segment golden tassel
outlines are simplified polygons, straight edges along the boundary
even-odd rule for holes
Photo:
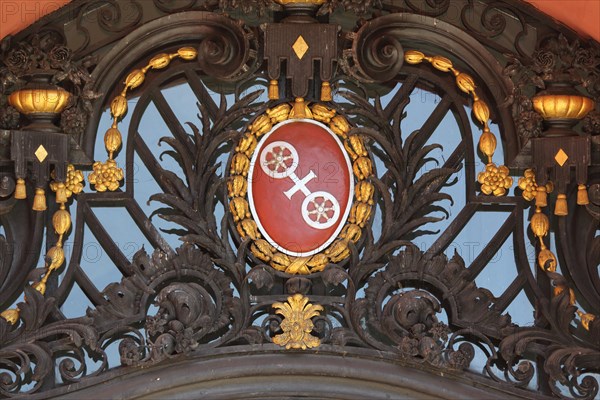
[[[320,100],[323,102],[327,102],[332,101],[332,95],[330,83],[325,81],[326,82],[322,82],[321,93],[321,95]]]
[[[586,186],[582,184],[578,185],[577,200],[577,204],[580,205],[588,205],[589,203],[589,199]]]
[[[547,194],[546,187],[544,186],[538,186],[536,190],[535,204],[537,208],[538,207],[542,208],[547,206]]]
[[[269,100],[279,100],[279,92],[278,81],[276,80],[271,80],[269,85],[268,94]]]
[[[62,204],[67,202],[68,199],[67,196],[65,184],[61,182],[60,184],[59,182],[56,192],[56,203]]]
[[[16,184],[14,195],[15,199],[26,199],[26,187],[24,179],[20,178],[18,178]]]
[[[568,215],[568,208],[567,204],[566,195],[564,194],[558,194],[558,195],[555,207],[554,214],[558,216],[564,216]]]
[[[35,193],[32,210],[37,211],[44,211],[47,209],[45,193],[44,189],[38,188],[37,188],[35,192]]]

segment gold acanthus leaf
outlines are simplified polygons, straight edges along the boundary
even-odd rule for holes
[[[315,327],[311,319],[312,318],[320,315],[320,311],[324,310],[321,305],[314,305],[309,303],[309,299],[301,294],[297,293],[292,296],[288,297],[287,302],[283,303],[278,302],[273,304],[276,313],[285,317],[280,325],[283,333],[274,337],[272,342],[288,349],[304,349],[316,347],[320,345],[320,339],[310,334]]]

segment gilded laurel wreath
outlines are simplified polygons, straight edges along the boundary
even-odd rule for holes
[[[323,270],[330,263],[337,263],[347,258],[350,254],[349,243],[358,241],[362,234],[362,229],[371,216],[373,203],[374,185],[368,180],[373,174],[373,167],[365,146],[360,136],[349,134],[351,128],[346,118],[326,106],[317,103],[310,106],[301,99],[296,99],[295,104],[282,103],[268,110],[256,118],[238,144],[231,162],[228,183],[229,206],[238,232],[242,239],[251,238],[250,250],[255,257],[267,263],[277,270],[292,274],[307,274]],[[354,199],[349,216],[341,232],[333,243],[324,250],[312,256],[300,257],[290,256],[279,251],[262,238],[256,222],[251,214],[247,196],[248,185],[247,180],[251,159],[260,138],[281,122],[294,118],[304,118],[316,120],[328,126],[342,141],[352,161],[354,174],[356,181]]]

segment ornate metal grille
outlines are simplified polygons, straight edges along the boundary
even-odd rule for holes
[[[581,45],[562,36],[546,41],[531,38],[532,24],[514,3],[461,5],[461,23],[450,25],[449,2],[427,2],[425,10],[409,1],[378,6],[367,1],[259,2],[154,2],[143,5],[131,1],[134,19],[120,19],[121,3],[82,1],[73,6],[77,36],[63,38],[43,30],[30,45],[7,42],[2,56],[3,98],[2,119],[2,221],[0,351],[0,395],[50,397],[96,390],[95,385],[148,368],[154,371],[186,360],[270,354],[286,363],[288,354],[322,355],[334,378],[342,355],[429,372],[433,381],[445,375],[456,382],[455,394],[481,396],[479,385],[499,396],[595,398],[598,394],[600,323],[597,237],[599,196],[594,148],[598,127],[596,110],[574,127],[597,101],[599,53],[597,43]],[[255,196],[281,207],[272,192],[257,192],[252,181],[267,143],[273,151],[271,180],[291,179],[287,197],[312,195],[305,217],[317,225],[343,215],[325,244],[310,252],[293,252],[272,238]],[[307,174],[284,160],[305,157],[300,140],[309,127],[273,142],[283,127],[300,122],[328,132],[350,164],[347,213],[339,198],[325,196],[340,182],[340,164],[318,165]],[[60,114],[61,132],[53,132],[51,113],[24,112],[38,103],[23,100],[36,75],[47,76],[43,89],[73,93],[71,103]],[[491,230],[481,234],[481,250],[452,251],[480,220]],[[571,96],[566,115],[537,105],[547,96]],[[577,95],[560,86],[566,70],[580,78],[569,76]],[[233,19],[220,6],[232,13],[255,11],[261,16]],[[91,263],[85,247],[92,242],[101,255]],[[85,190],[80,187],[83,177],[70,162],[88,169]],[[557,218],[549,219],[543,208],[555,201]],[[519,17],[507,23],[497,12],[509,10]],[[43,268],[35,268],[45,239],[46,255]],[[549,89],[534,96],[533,86],[545,81]],[[515,40],[507,46],[497,36],[504,32]],[[560,137],[564,160],[556,150],[553,137]],[[88,15],[99,16],[90,27],[81,21]],[[90,35],[96,23],[106,39]],[[548,172],[556,187],[556,201],[551,193]],[[83,55],[101,56],[97,66]],[[502,249],[511,255],[494,264]],[[472,14],[479,16],[483,26],[474,27]],[[421,95],[436,101],[418,104]],[[568,49],[576,60],[564,61]],[[543,20],[534,26],[552,29]]]

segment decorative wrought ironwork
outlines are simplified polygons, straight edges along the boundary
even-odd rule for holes
[[[34,176],[36,190],[50,189],[47,204],[38,191],[31,204],[52,214],[44,267],[35,269],[42,241],[43,212],[34,216],[25,201],[0,200],[0,222],[8,228],[0,243],[0,270],[2,310],[0,321],[0,397],[57,396],[145,368],[173,365],[166,360],[218,356],[234,348],[249,353],[356,354],[357,358],[387,360],[428,371],[434,380],[446,375],[459,382],[473,382],[472,370],[478,367],[490,386],[515,396],[546,395],[592,399],[599,394],[600,322],[597,230],[600,213],[597,159],[584,157],[594,143],[596,111],[590,111],[598,82],[595,49],[560,37],[531,48],[529,23],[518,6],[504,2],[464,3],[459,26],[448,30],[456,55],[429,36],[410,38],[415,22],[407,12],[448,18],[449,1],[413,2],[333,1],[244,1],[172,2],[157,0],[144,3],[132,2],[132,19],[122,18],[123,2],[82,1],[72,6],[76,35],[56,46],[6,42],[2,46],[2,105],[0,123],[12,131],[0,131],[0,163],[8,178],[2,192],[23,199]],[[250,198],[252,169],[273,166],[274,173],[285,173],[299,157],[292,140],[271,147],[263,165],[255,166],[279,128],[301,122],[314,125],[341,142],[340,153],[349,159],[348,217],[329,243],[312,255],[289,255],[263,234]],[[24,49],[23,59],[48,72],[72,94],[83,115],[68,108],[60,114],[63,132],[22,131],[20,117],[4,102],[16,90],[14,65]],[[540,148],[523,157],[524,140],[509,136],[514,124],[551,149],[553,139],[544,137],[552,128],[568,130],[589,111],[579,152],[564,144],[544,157],[567,169],[573,163],[587,171],[573,186],[559,176],[542,180]],[[500,210],[509,215],[475,259],[443,253],[475,216]],[[589,92],[578,108],[556,116],[534,102],[545,102],[543,93],[535,98],[531,86],[566,73]],[[127,257],[115,243],[116,237],[95,211],[96,206],[124,210],[152,246]],[[506,72],[517,86],[513,118],[491,84],[501,81],[501,64],[485,63],[481,71],[469,63],[482,48],[473,45],[474,37],[493,50],[509,53]],[[82,246],[89,231],[121,273],[102,289],[82,267]],[[477,279],[511,235],[516,268],[507,287],[487,288]],[[95,192],[84,191],[83,172],[68,164],[75,151],[91,151],[103,109],[112,123],[102,140],[109,154],[108,162],[91,164],[93,154],[85,154]],[[198,121],[180,121],[162,91],[184,81],[198,100]],[[529,167],[519,181],[520,195],[511,194],[513,170],[492,163],[499,141],[491,131],[495,123],[505,143],[516,144],[517,163]],[[417,89],[438,94],[439,100],[420,128],[406,133],[411,96]],[[223,11],[260,12],[259,22],[275,23],[271,10],[283,13],[282,32],[291,32],[282,45],[273,34],[227,16]],[[169,131],[158,141],[170,147],[159,158],[151,151],[153,138],[140,133],[141,120],[152,104]],[[455,120],[458,144],[449,157],[441,161],[434,131],[447,115]],[[159,187],[149,199],[136,198],[135,161],[147,168]],[[335,213],[322,189],[303,215],[314,223],[330,220]],[[533,324],[518,324],[507,311],[519,293],[526,294],[535,312]],[[69,318],[63,311],[76,286],[93,304],[84,315]],[[530,226],[539,268],[531,268],[526,252],[525,203],[535,200]],[[460,184],[465,203],[451,216],[449,186]],[[9,243],[20,240],[31,242],[33,257],[11,255]],[[552,191],[558,192],[565,217],[551,219],[544,211],[554,200]],[[271,67],[281,68],[280,57],[310,60],[311,67],[287,64],[285,74],[271,73]],[[103,51],[142,23],[164,14],[174,15],[145,24],[108,54]],[[118,130],[132,94],[140,96],[130,111],[127,133]],[[81,18],[88,13],[103,35],[92,38]],[[84,55],[100,50],[102,69],[87,75],[94,66]],[[307,197],[314,193],[297,173],[292,185]],[[331,36],[326,44],[313,42],[324,25]],[[149,216],[140,205],[140,200],[161,205]],[[484,130],[476,147],[470,121]],[[81,133],[87,124],[85,134],[67,146],[67,132]],[[357,25],[339,24],[336,8]],[[73,248],[69,256],[64,247],[72,226]],[[118,169],[115,158],[122,145],[125,163]],[[432,244],[420,249],[415,239],[429,237]],[[172,224],[161,231],[154,215]],[[166,234],[177,236],[183,243],[173,247]],[[508,35],[513,41],[507,48],[498,37]],[[478,160],[487,166],[477,177],[475,171]],[[311,63],[323,56],[318,70]],[[495,58],[488,52],[479,56],[487,60]],[[339,48],[333,35],[340,29]],[[500,11],[516,16],[511,22]],[[481,17],[479,27],[469,18]],[[71,52],[64,43],[80,48]],[[20,291],[25,297],[14,305]],[[39,49],[54,49],[41,56]],[[481,77],[498,77],[490,83]],[[559,242],[550,241],[553,230]]]

